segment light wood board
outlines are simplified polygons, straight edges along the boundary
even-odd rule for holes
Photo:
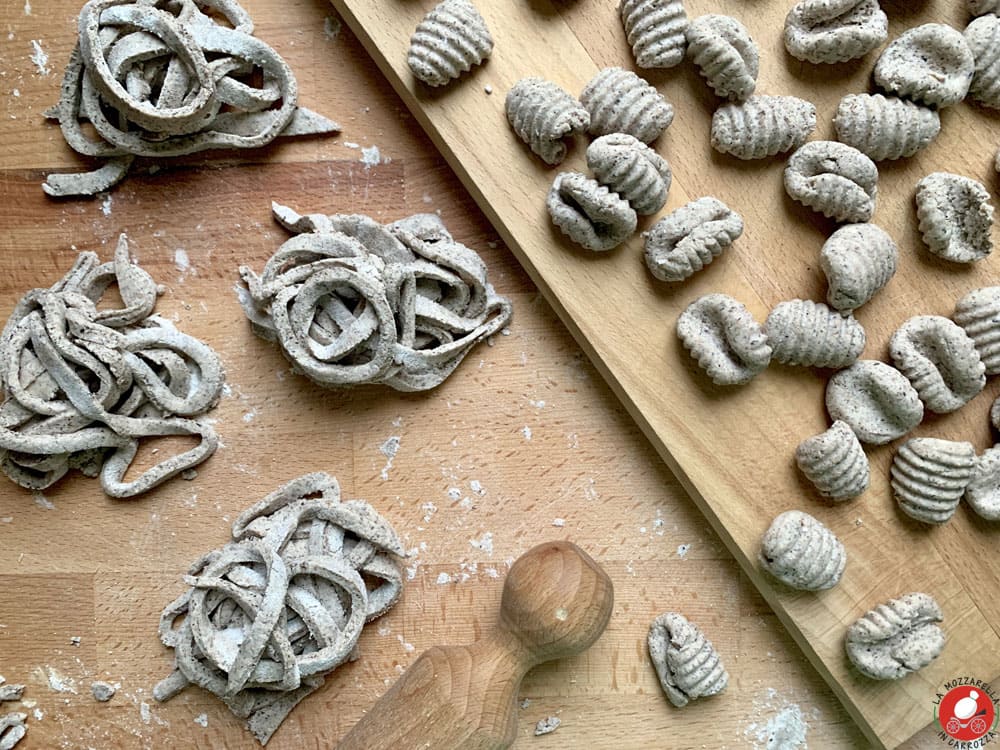
[[[82,249],[109,257],[119,232],[127,231],[136,260],[167,288],[156,309],[221,353],[231,390],[212,415],[224,445],[191,482],[173,481],[131,502],[109,500],[94,481],[72,474],[37,498],[0,477],[0,676],[27,684],[29,733],[17,750],[130,750],[173,747],[252,750],[260,745],[216,698],[196,688],[158,705],[148,692],[170,669],[170,654],[155,635],[158,612],[184,588],[180,577],[194,558],[224,542],[234,516],[291,477],[321,469],[337,475],[347,496],[367,498],[417,550],[401,602],[362,635],[360,659],[332,673],[325,686],[300,704],[269,743],[269,750],[332,747],[421,652],[433,645],[469,643],[491,625],[508,562],[546,539],[572,539],[599,561],[615,582],[616,610],[606,633],[586,654],[533,669],[522,685],[518,748],[627,746],[630,750],[715,747],[765,750],[771,727],[794,720],[811,748],[863,748],[865,740],[586,358],[345,24],[342,28],[327,0],[246,0],[260,37],[276,48],[296,73],[302,103],[342,122],[341,137],[281,142],[260,152],[208,154],[165,164],[152,176],[145,162],[114,191],[92,200],[54,202],[43,195],[39,183],[48,171],[91,169],[40,116],[58,95],[61,70],[72,49],[80,0],[24,1],[0,5],[0,321],[27,289],[52,285]],[[482,253],[498,291],[512,297],[517,313],[508,334],[478,348],[445,384],[429,394],[399,394],[379,388],[330,393],[292,374],[276,347],[253,337],[232,292],[240,262],[259,268],[288,235],[269,216],[272,198],[306,212],[362,212],[388,222],[419,211],[437,211],[458,239]],[[673,710],[661,692],[643,644],[649,622],[666,609],[682,610],[704,627],[725,657],[732,681],[728,692],[689,710]],[[108,679],[122,686],[113,702],[98,705],[88,694],[92,679]],[[534,723],[551,714],[563,719],[557,734],[535,739]],[[380,449],[390,435],[401,439],[391,468]],[[34,39],[48,56],[46,76],[32,60]],[[49,669],[68,680],[76,693],[56,692]],[[382,163],[365,168],[362,150],[378,146]],[[492,532],[493,554],[469,545]],[[177,249],[186,250],[190,268],[177,264]]]
[[[503,117],[504,95],[520,77],[541,74],[577,94],[600,66],[632,64],[613,0],[569,2],[477,0],[496,41],[491,61],[444,90],[430,90],[415,82],[406,65],[408,38],[433,1],[332,0],[467,187],[769,603],[872,741],[895,747],[930,723],[933,694],[948,679],[969,673],[990,681],[1000,676],[1000,562],[994,554],[1000,530],[961,508],[951,524],[931,529],[906,519],[895,507],[887,481],[893,446],[872,450],[872,488],[861,500],[834,508],[819,501],[795,472],[792,454],[798,441],[827,427],[822,401],[825,378],[817,372],[774,366],[745,388],[715,389],[694,367],[672,332],[678,312],[700,294],[719,290],[744,301],[761,321],[776,302],[793,297],[824,299],[817,252],[833,225],[788,199],[781,184],[782,158],[744,163],[713,153],[708,142],[710,115],[717,102],[689,64],[650,76],[676,108],[676,121],[656,146],[673,164],[674,181],[666,211],[704,194],[715,194],[744,216],[747,230],[731,252],[684,285],[660,285],[644,269],[638,235],[610,255],[589,255],[571,246],[551,227],[543,202],[554,175],[518,141]],[[912,195],[917,179],[934,170],[956,171],[997,186],[990,167],[998,139],[997,116],[965,104],[943,113],[943,133],[931,147],[911,160],[883,166],[875,221],[891,233],[901,247],[900,271],[886,290],[857,314],[869,334],[865,357],[885,359],[889,334],[913,314],[951,314],[955,300],[972,288],[994,283],[998,261],[994,257],[971,268],[956,268],[927,256],[917,234]],[[897,683],[874,683],[849,670],[841,643],[846,625],[876,603],[911,590],[930,592],[944,607],[949,644],[942,657],[922,672]],[[779,37],[788,3],[692,0],[685,4],[691,17],[711,11],[740,17],[762,48],[759,92],[796,94],[815,102],[820,115],[816,137],[832,137],[832,116],[841,95],[867,90],[874,55],[854,63],[821,68],[801,63],[786,55]],[[850,561],[841,585],[824,594],[803,594],[777,588],[755,566],[758,541],[773,515],[792,507],[807,509],[828,524],[848,546]],[[917,434],[973,440],[980,450],[992,444],[986,416],[995,385],[956,415],[926,419]],[[901,2],[886,3],[892,34],[932,19],[965,27],[962,4],[933,0],[913,10]],[[581,142],[560,169],[585,169]]]

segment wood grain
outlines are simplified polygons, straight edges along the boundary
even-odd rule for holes
[[[818,373],[775,366],[745,389],[711,388],[683,351],[672,331],[677,315],[693,298],[710,291],[724,291],[745,302],[760,320],[777,301],[794,297],[822,299],[825,292],[817,262],[819,246],[834,227],[786,197],[781,182],[782,158],[744,164],[712,152],[708,143],[709,114],[717,103],[690,65],[651,77],[676,107],[677,120],[657,145],[675,172],[667,211],[703,194],[714,194],[744,215],[748,229],[731,253],[683,286],[660,285],[643,269],[639,236],[610,255],[586,255],[561,238],[545,216],[544,196],[554,176],[518,142],[503,117],[503,95],[521,76],[542,75],[577,93],[600,66],[629,64],[632,60],[619,29],[615,2],[518,3],[490,0],[477,2],[497,42],[491,61],[445,91],[429,91],[414,81],[404,62],[409,35],[432,2],[333,0],[482,208],[768,602],[871,740],[895,747],[929,724],[927,706],[945,679],[972,672],[989,681],[1000,676],[1000,601],[996,596],[1000,562],[991,553],[998,531],[963,509],[945,528],[927,529],[896,510],[886,479],[892,447],[872,450],[873,487],[861,501],[831,508],[815,498],[795,472],[791,454],[800,440],[825,428],[822,400],[824,378]],[[913,187],[923,174],[942,169],[967,174],[996,187],[992,164],[997,116],[965,104],[943,113],[943,133],[932,146],[910,161],[883,165],[876,222],[889,231],[901,246],[901,270],[887,291],[857,314],[869,333],[866,357],[885,358],[888,335],[914,314],[951,314],[955,301],[969,289],[992,283],[996,259],[959,270],[929,256],[920,244],[913,208]],[[949,646],[932,666],[897,684],[877,684],[848,669],[841,642],[845,626],[875,603],[910,590],[928,591],[945,607]],[[832,114],[842,94],[866,90],[874,58],[820,69],[788,58],[779,39],[786,3],[690,0],[687,13],[723,12],[741,18],[762,47],[761,93],[793,93],[815,102],[821,119],[817,137],[832,137]],[[772,516],[790,507],[805,507],[830,525],[847,545],[851,559],[842,584],[830,592],[810,596],[778,588],[754,564],[759,539]],[[918,434],[973,440],[981,450],[991,444],[986,414],[996,383],[958,414],[927,419]],[[962,7],[931,1],[917,8],[887,2],[892,34],[929,19],[965,26]],[[559,169],[583,169],[580,147]]]

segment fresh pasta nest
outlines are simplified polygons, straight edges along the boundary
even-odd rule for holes
[[[933,438],[912,438],[902,445],[894,456],[891,468],[891,485],[900,509],[911,518],[929,524],[943,524],[952,517],[973,475],[976,458],[975,448],[969,442],[958,442]]]
[[[948,25],[932,23],[909,29],[887,46],[875,66],[874,77],[876,84],[889,93],[933,107],[946,107],[962,101],[968,92],[976,68],[973,54],[962,34]]]
[[[972,340],[978,353],[984,364],[986,375],[1000,374],[1000,302],[1000,287],[994,286],[974,290],[965,295],[956,305],[954,319]]]
[[[857,149],[875,161],[910,157],[924,148],[938,136],[941,126],[940,117],[936,111],[896,97],[886,97],[880,94],[846,95],[840,102],[834,120],[839,140]]]
[[[479,65],[492,54],[493,40],[483,17],[470,0],[444,0],[429,11],[417,27],[410,41],[407,63],[416,78],[431,86],[443,86]]]
[[[906,434],[921,422],[924,410],[917,392],[903,374],[887,364],[874,360],[860,360],[850,367],[833,375],[827,385],[825,400],[828,413],[832,419],[846,422],[862,442],[879,445],[887,443]]]
[[[906,321],[891,337],[889,349],[895,366],[910,380],[927,409],[936,413],[947,413],[958,409],[983,390],[986,382],[984,365],[973,341],[959,325],[942,316],[917,316]]]
[[[636,74],[618,67],[610,67],[602,70],[590,81],[581,93],[580,101],[590,114],[590,132],[594,135],[604,135],[614,133],[626,133],[647,144],[659,137],[672,123],[674,116],[673,108],[655,88]]]
[[[798,467],[820,494],[836,501],[843,501],[859,496],[867,490],[870,482],[870,467],[868,459],[860,442],[848,424],[838,420],[825,432],[802,441],[797,448],[795,456]]]
[[[637,221],[636,213],[626,200],[594,180],[575,172],[564,172],[556,176],[547,198],[547,208],[553,223],[574,242],[591,251],[603,252],[615,248],[635,232]]]
[[[843,545],[831,531],[817,519],[801,511],[794,510],[785,512],[776,517],[763,537],[759,558],[761,566],[778,580],[795,589],[814,591],[829,589],[839,583],[847,562],[846,552]]]
[[[944,634],[938,624],[944,619],[940,607],[932,597],[923,593],[911,593],[877,606],[849,626],[846,636],[846,649],[849,659],[862,674],[874,680],[892,680],[899,679],[928,665],[942,652],[945,644]]]
[[[810,102],[790,96],[757,95],[751,97],[744,102],[727,104],[718,108],[712,116],[711,137],[712,148],[744,160],[764,158],[799,147],[816,127],[816,108]]]
[[[807,300],[796,299],[779,303],[770,313],[765,323],[765,328],[772,351],[772,360],[786,364],[810,367],[825,367],[840,368],[849,366],[856,361],[865,347],[866,339],[864,329],[855,318],[842,316],[825,305]]]
[[[663,691],[674,706],[683,708],[692,700],[717,694],[724,691],[728,683],[728,674],[716,649],[696,625],[678,613],[668,612],[657,617],[650,626],[647,638],[648,651]]]
[[[631,47],[638,66],[644,68],[668,68],[676,66],[684,59],[686,43],[685,32],[689,24],[682,0],[621,0],[619,9],[628,43]]]
[[[784,184],[789,195],[795,200],[830,218],[846,223],[868,222],[874,213],[877,190],[878,170],[873,161],[855,148],[835,141],[814,141],[801,146],[790,158],[784,173]]]
[[[174,650],[175,670],[152,690],[155,700],[166,702],[192,683],[218,696],[264,745],[296,704],[323,684],[325,675],[353,657],[364,625],[388,611],[402,594],[402,574],[399,559],[404,553],[401,541],[387,521],[369,504],[360,500],[342,500],[337,480],[322,472],[296,478],[242,513],[232,525],[232,542],[195,560],[184,579],[190,588],[163,610],[158,631],[164,645]]]
[[[615,133],[599,137],[591,143],[586,152],[587,164],[599,182],[628,202],[638,214],[647,215],[657,213],[665,204],[672,179],[672,174],[668,162],[651,148],[634,137],[624,133]]]
[[[260,275],[244,265],[239,270],[246,287],[239,300],[256,334],[278,345],[297,371],[319,384],[333,388],[380,382],[400,391],[423,391],[444,382],[476,344],[504,328],[511,320],[511,301],[497,294],[488,280],[486,266],[476,252],[454,240],[436,215],[416,215],[385,226],[361,215],[301,215],[275,203],[272,210],[280,223],[296,234],[271,256]]]
[[[92,195],[108,189],[123,179],[136,157],[169,158],[212,149],[244,149],[262,147],[278,137],[339,132],[339,125],[297,105],[298,86],[290,68],[272,48],[253,36],[253,21],[237,1],[205,2],[183,0],[173,3],[120,0],[89,0],[79,13],[79,39],[65,72],[59,104],[46,114],[58,121],[67,144],[77,153],[104,161],[98,170],[80,174],[50,174],[42,188],[51,196]],[[260,85],[248,82],[259,76]],[[89,123],[97,137],[84,127]]]
[[[996,15],[990,14],[974,20],[965,30],[964,36],[975,60],[975,71],[969,91],[972,97],[984,105],[993,108],[1000,108],[1000,19]]]
[[[702,269],[725,251],[743,233],[743,222],[740,216],[717,198],[706,196],[677,209],[659,221],[645,234],[645,262],[650,271],[657,279],[674,282],[686,279]]]
[[[917,185],[916,200],[920,231],[927,247],[934,254],[946,260],[957,263],[969,263],[981,260],[989,255],[993,250],[992,235],[994,211],[988,190],[978,181],[963,176],[937,171],[925,177]]]
[[[703,296],[694,301],[682,312],[677,321],[677,333],[684,346],[716,385],[733,385],[746,383],[769,365],[772,351],[764,331],[744,305],[731,297],[717,293]]]
[[[746,28],[737,20],[726,15],[709,14],[698,18],[691,22],[687,29],[688,53],[713,91],[722,98],[738,101],[746,100],[754,91],[759,70],[759,51]]]
[[[560,163],[566,157],[567,147],[563,139],[585,132],[590,123],[590,115],[577,100],[554,83],[540,78],[530,77],[519,80],[509,91],[505,101],[505,109],[508,120],[517,135],[546,163],[552,165]]]
[[[790,55],[798,59],[813,63],[837,63],[860,58],[880,45],[888,37],[888,19],[876,0],[802,0],[793,6],[786,17],[784,31],[784,44]]]
[[[867,303],[895,275],[898,259],[898,248],[890,236],[875,224],[864,223],[845,225],[833,233],[823,245],[820,256],[820,264],[828,283],[828,303],[842,313],[848,313]]]
[[[216,405],[224,384],[224,370],[216,353],[202,342],[177,330],[171,322],[152,314],[160,290],[150,275],[130,261],[127,238],[120,236],[113,261],[101,264],[96,253],[82,252],[68,273],[50,289],[33,289],[15,307],[0,337],[0,379],[6,396],[0,408],[0,468],[12,481],[30,490],[49,487],[74,468],[89,477],[99,476],[104,493],[119,498],[136,496],[205,461],[215,450],[219,442],[209,422],[195,419]],[[196,437],[199,445],[163,459],[133,479],[124,479],[143,439],[172,435]],[[122,307],[104,307],[106,293],[114,284],[122,300]]]

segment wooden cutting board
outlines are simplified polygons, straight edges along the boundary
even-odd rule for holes
[[[567,243],[550,224],[543,204],[556,171],[545,167],[511,132],[502,113],[505,94],[520,77],[541,74],[577,94],[601,66],[633,64],[612,0],[551,3],[547,0],[476,0],[496,40],[491,61],[443,90],[430,90],[414,80],[405,63],[409,37],[434,0],[332,0],[571,331],[807,655],[872,741],[896,747],[932,722],[934,695],[946,680],[966,675],[992,681],[1000,677],[1000,563],[995,554],[1000,528],[983,522],[963,507],[944,528],[928,528],[901,515],[892,498],[887,475],[894,445],[872,450],[872,487],[861,499],[835,507],[821,501],[796,472],[792,454],[798,442],[827,428],[822,398],[826,376],[811,370],[774,366],[745,388],[714,388],[687,356],[673,332],[678,313],[698,295],[719,291],[738,297],[761,321],[777,301],[798,297],[822,300],[826,294],[817,254],[834,225],[788,199],[782,185],[783,158],[745,163],[714,153],[707,142],[711,114],[717,102],[690,64],[649,77],[676,107],[676,122],[655,146],[672,164],[674,180],[666,212],[706,193],[717,196],[743,215],[747,229],[733,250],[684,285],[659,284],[644,269],[639,235],[609,255],[588,254]],[[915,182],[930,171],[947,170],[973,177],[996,189],[991,163],[998,140],[996,115],[965,103],[943,113],[943,133],[931,147],[910,160],[882,165],[876,221],[901,245],[900,271],[884,292],[857,313],[869,336],[864,357],[886,359],[888,337],[905,319],[918,314],[952,314],[955,301],[970,289],[994,282],[998,260],[991,258],[971,268],[956,268],[930,257],[920,242],[913,204]],[[897,683],[873,683],[850,669],[841,644],[846,625],[886,598],[917,590],[931,593],[944,608],[948,646],[935,664]],[[760,93],[799,95],[816,103],[820,122],[814,137],[833,138],[832,117],[841,95],[867,90],[874,57],[825,68],[804,64],[786,55],[780,37],[787,1],[688,0],[689,16],[710,12],[729,13],[744,22],[761,47]],[[841,585],[828,592],[807,595],[780,588],[758,570],[755,562],[760,536],[777,512],[801,508],[825,521],[848,546],[849,564]],[[915,434],[972,440],[981,451],[992,443],[986,414],[998,388],[995,383],[957,414],[928,418]],[[891,35],[931,19],[965,27],[962,4],[934,0],[914,9],[904,2],[887,2]],[[585,170],[581,141],[560,168]]]

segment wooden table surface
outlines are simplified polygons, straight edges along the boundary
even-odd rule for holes
[[[361,636],[361,659],[338,670],[285,721],[270,748],[327,748],[333,745],[422,650],[434,644],[472,641],[495,614],[504,573],[512,559],[544,539],[565,538],[580,544],[604,566],[616,584],[616,608],[608,631],[587,654],[534,670],[523,683],[519,747],[784,747],[864,747],[863,739],[531,283],[326,0],[247,0],[260,37],[273,45],[297,73],[303,104],[341,121],[340,137],[275,144],[262,152],[190,158],[152,173],[143,164],[113,192],[93,200],[52,202],[38,185],[49,169],[85,168],[40,113],[57,99],[61,70],[73,46],[77,1],[0,5],[0,249],[0,316],[5,317],[25,290],[53,283],[72,263],[76,250],[95,250],[108,259],[119,232],[127,232],[138,262],[168,289],[157,310],[217,349],[227,366],[229,390],[213,416],[224,445],[191,482],[177,480],[131,502],[107,499],[95,481],[73,474],[40,495],[0,483],[0,676],[27,684],[29,734],[18,748],[256,747],[256,742],[213,696],[193,688],[161,706],[149,694],[172,662],[155,635],[159,610],[182,590],[180,575],[195,557],[225,542],[234,516],[278,485],[307,471],[324,470],[338,476],[346,495],[370,500],[414,548],[403,600]],[[432,393],[408,395],[372,388],[343,393],[325,391],[294,374],[275,347],[252,336],[233,293],[238,263],[259,267],[287,235],[269,217],[272,198],[304,212],[362,212],[386,222],[419,211],[439,211],[455,237],[482,252],[497,290],[514,298],[515,319],[507,333],[474,350],[450,380]],[[665,610],[681,610],[704,627],[726,660],[732,679],[725,695],[677,711],[663,697],[645,651],[645,633],[651,618]],[[122,684],[110,704],[96,704],[88,692],[94,678]],[[534,722],[553,714],[563,722],[552,736],[532,737]],[[400,448],[391,461],[381,449],[394,436]]]

